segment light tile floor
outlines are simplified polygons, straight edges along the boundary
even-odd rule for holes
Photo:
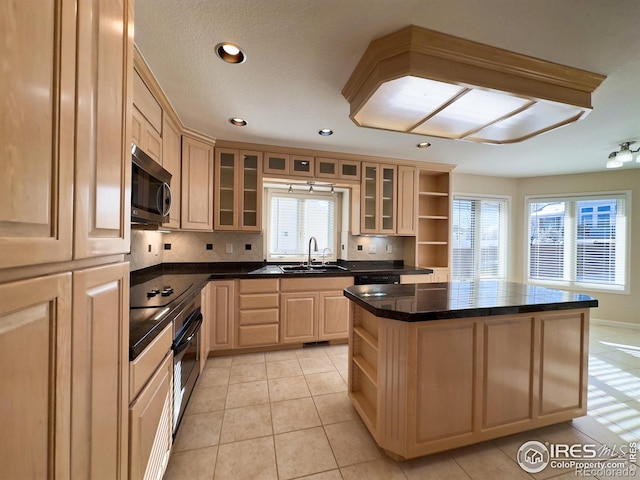
[[[576,444],[589,443],[611,447],[640,441],[640,331],[592,324],[590,335],[590,350],[588,415],[569,422],[405,462],[396,462],[387,457],[375,444],[347,397],[347,345],[342,345],[276,352],[209,358],[191,399],[174,445],[165,480],[243,480],[248,479],[381,480],[507,480],[528,478],[566,480],[575,477],[575,471],[547,468],[538,474],[528,475],[516,464],[516,453],[521,444],[529,440]],[[604,480],[618,477],[591,477]]]

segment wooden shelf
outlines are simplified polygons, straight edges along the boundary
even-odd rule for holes
[[[361,411],[365,418],[362,420],[368,421],[371,426],[375,429],[376,421],[376,409],[374,405],[367,399],[363,393],[359,391],[351,392],[352,399],[357,409]]]
[[[356,366],[360,369],[377,389],[377,373],[373,366],[366,361],[362,356],[358,355],[353,357],[353,361]]]
[[[448,216],[438,215],[419,215],[418,217],[419,219],[430,220],[448,220],[449,218]]]
[[[419,192],[419,195],[423,196],[440,197],[447,197],[450,195],[446,192],[441,192],[429,191],[427,192]]]
[[[352,329],[356,335],[377,351],[377,339],[370,333],[362,327],[357,326]]]

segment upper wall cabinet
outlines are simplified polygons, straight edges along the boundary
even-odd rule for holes
[[[75,55],[75,1],[60,0],[56,2],[4,2],[0,14],[0,30],[2,34],[0,45],[3,73],[0,77],[0,135],[2,174],[0,178],[0,267],[11,267],[57,261],[69,260],[72,256],[72,208],[74,141]]]
[[[132,23],[127,0],[98,2],[57,0],[46,2],[9,2],[0,11],[0,29],[3,38],[0,48],[4,74],[0,76],[0,139],[3,173],[0,177],[0,266],[4,268],[71,260],[73,255],[75,217],[75,257],[80,258],[129,251],[129,240],[130,144],[130,114]],[[92,67],[76,69],[75,64]]]
[[[169,115],[163,115],[163,134],[162,138],[163,162],[163,166],[172,176],[170,184],[172,195],[172,204],[170,212],[170,219],[169,223],[165,223],[164,227],[180,229],[181,205],[181,156],[182,152],[180,131],[169,118]]]
[[[216,149],[214,204],[214,230],[245,231],[261,231],[262,203],[262,153],[229,149]]]
[[[110,254],[129,252],[130,213],[131,151],[130,147],[131,89],[133,66],[133,5],[117,0],[95,2],[83,0],[78,7],[78,65],[93,65],[94,68],[79,68],[77,72],[77,122],[75,181],[75,259]]]
[[[134,106],[133,113],[132,142],[139,146],[146,153],[159,163],[162,164],[162,147],[163,121],[163,113],[162,108],[149,89],[146,85],[138,72],[134,70],[133,83],[133,102]]]
[[[393,165],[362,163],[361,195],[361,234],[395,234],[397,221],[396,211],[397,193],[397,167]]]
[[[183,229],[209,231],[213,231],[213,189],[214,167],[214,145],[187,135],[183,135],[182,140],[182,188],[181,211],[181,225]]]
[[[264,153],[264,174],[269,175],[274,175],[280,177],[306,177],[313,178],[315,173],[314,164],[315,159],[311,156],[307,156],[292,154],[268,153]]]
[[[337,182],[360,182],[360,161],[340,160],[336,159],[316,157],[315,160],[315,177],[319,179],[335,180]]]

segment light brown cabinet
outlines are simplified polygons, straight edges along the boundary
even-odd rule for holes
[[[261,231],[262,225],[262,153],[229,149],[216,149],[215,174],[215,205],[214,230],[240,231]]]
[[[70,459],[71,429],[71,346],[72,342],[71,313],[71,273],[65,273],[23,281],[0,285],[0,377],[3,383],[0,398],[0,410],[3,414],[3,424],[0,430],[0,462],[3,476],[10,479],[40,478],[66,479],[71,478]]]
[[[294,154],[264,153],[264,174],[283,178],[292,177],[296,177],[313,178],[315,173],[314,163],[315,161],[314,157]]]
[[[348,338],[348,329],[351,312],[349,300],[343,296],[342,289],[353,285],[354,281],[353,277],[326,277],[321,279],[317,278],[296,278],[282,279],[280,288],[281,306],[280,318],[281,322],[281,343],[297,343]]]
[[[416,266],[434,268],[434,275],[439,277],[439,281],[448,281],[448,272],[449,266],[451,202],[450,193],[450,172],[433,171],[420,169],[418,183],[418,203],[415,262]]]
[[[397,167],[394,165],[363,163],[362,168],[360,210],[361,208],[361,221],[360,232],[364,234],[396,234],[397,217],[396,213],[397,205]]]
[[[74,259],[129,252],[130,248],[131,156],[131,78],[133,70],[133,5],[117,0],[110,0],[98,3],[86,0],[80,3],[78,10],[78,38],[77,51],[78,65],[93,65],[95,68],[79,68],[77,72],[76,148],[74,201],[75,207],[75,226]]]
[[[207,343],[209,347],[205,355],[205,358],[209,350],[221,350],[232,349],[234,345],[234,323],[233,321],[235,313],[235,281],[231,280],[223,281],[210,281],[207,287],[209,292],[208,303],[208,326]]]
[[[411,458],[562,422],[586,414],[589,310],[584,309],[418,322],[406,322],[377,317],[359,306],[355,306],[349,353],[349,393],[356,409],[379,446],[403,458]]]
[[[356,183],[360,183],[360,161],[341,160],[329,158],[315,157],[315,177],[319,179],[335,180],[337,182],[343,183],[347,182]]]
[[[154,160],[162,165],[162,149],[163,143],[161,134],[150,124],[134,104],[132,111],[132,142],[138,146]]]
[[[173,354],[169,352],[129,409],[129,480],[140,480],[150,478],[161,478],[166,468],[168,461],[172,443],[173,371]]]
[[[214,145],[187,135],[182,136],[182,188],[181,211],[181,229],[213,231],[213,192],[214,170]]]
[[[128,263],[121,263],[73,272],[72,397],[73,414],[71,444],[71,477],[89,479],[127,479],[128,432],[127,421],[128,402],[129,276]]]
[[[279,278],[272,279],[248,279],[238,280],[237,308],[236,306],[237,315],[235,319],[236,329],[236,348],[275,345],[279,342]]]
[[[162,161],[163,166],[172,176],[170,184],[172,195],[172,204],[169,216],[169,222],[162,225],[173,229],[180,229],[181,199],[182,190],[181,187],[181,176],[182,172],[181,161],[182,152],[180,130],[169,118],[166,114],[163,117],[163,124],[162,147],[163,152]]]

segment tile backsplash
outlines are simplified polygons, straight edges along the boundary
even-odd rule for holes
[[[220,262],[259,262],[265,259],[262,233],[220,232],[193,232],[179,231],[167,233],[139,230],[132,230],[131,252],[127,257],[132,271],[163,263]],[[404,237],[355,236],[343,231],[340,236],[341,240],[340,258],[344,260],[403,260]]]

